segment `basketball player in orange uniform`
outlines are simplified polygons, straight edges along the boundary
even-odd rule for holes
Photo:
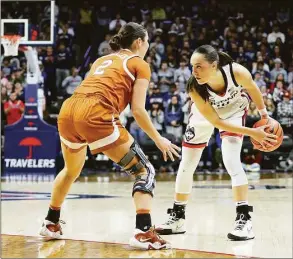
[[[134,235],[130,240],[130,246],[145,249],[159,249],[170,248],[170,244],[159,237],[152,226],[150,212],[153,193],[155,185],[155,170],[139,146],[125,128],[120,124],[119,115],[130,103],[133,115],[138,124],[155,143],[162,152],[165,162],[169,156],[173,161],[175,156],[179,156],[177,152],[180,148],[161,136],[152,124],[145,107],[146,93],[150,78],[150,67],[143,59],[149,47],[147,32],[143,26],[131,22],[122,27],[118,33],[110,40],[110,45],[114,53],[97,59],[92,66],[88,76],[76,90],[72,96],[64,102],[59,115],[58,124],[65,166],[55,179],[52,194],[49,211],[40,231],[41,235],[57,239],[62,237],[62,231],[59,220],[61,206],[71,186],[80,174],[85,161],[87,146],[89,146],[92,154],[103,153],[123,168],[128,174],[136,176],[132,193],[136,208],[136,227]]]

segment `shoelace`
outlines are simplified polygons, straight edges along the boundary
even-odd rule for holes
[[[235,221],[235,230],[242,230],[247,221],[247,220],[243,218],[245,218],[244,214],[241,214],[239,219]]]
[[[151,227],[150,229],[153,233],[153,234],[157,236],[160,241],[164,241],[165,243],[165,240],[159,235],[155,229],[155,226]]]
[[[176,220],[176,213],[174,212],[173,211],[170,215],[168,221],[164,224],[168,225],[173,224]]]
[[[66,222],[62,220],[58,220],[60,221],[57,223],[64,225],[66,224]]]

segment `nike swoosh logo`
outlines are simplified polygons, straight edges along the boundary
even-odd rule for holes
[[[151,240],[151,238],[147,238],[147,239],[142,238],[138,241],[142,242],[146,242],[150,240]]]
[[[183,227],[184,224],[181,225],[176,227],[176,230],[181,229],[179,228]]]

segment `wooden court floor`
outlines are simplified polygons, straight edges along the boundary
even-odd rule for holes
[[[132,258],[217,258],[238,257],[292,258],[292,174],[274,174],[269,177],[262,177],[255,174],[250,175],[249,203],[255,207],[252,216],[256,239],[242,242],[232,242],[227,239],[227,234],[233,227],[235,216],[235,206],[232,200],[230,181],[224,178],[208,177],[201,178],[194,181],[192,195],[187,207],[186,218],[187,232],[183,235],[176,235],[164,236],[173,246],[173,250],[151,251],[141,251],[130,248],[127,244],[133,232],[135,217],[135,212],[131,196],[132,182],[115,181],[111,178],[105,181],[87,181],[80,179],[74,184],[62,208],[61,219],[65,221],[64,230],[64,240],[47,241],[38,236],[38,230],[47,212],[52,184],[51,182],[11,181],[2,182],[1,203],[1,258]],[[167,217],[166,211],[172,204],[175,182],[168,179],[164,181],[158,181],[152,211],[153,224],[157,225],[166,221]]]

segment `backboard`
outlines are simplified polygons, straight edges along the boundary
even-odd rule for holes
[[[12,35],[16,34],[21,36],[20,45],[28,45],[32,46],[37,45],[52,45],[54,42],[54,38],[55,18],[56,12],[55,5],[55,1],[46,0],[40,1],[39,0],[33,1],[13,1],[1,0],[1,36],[6,35]]]

